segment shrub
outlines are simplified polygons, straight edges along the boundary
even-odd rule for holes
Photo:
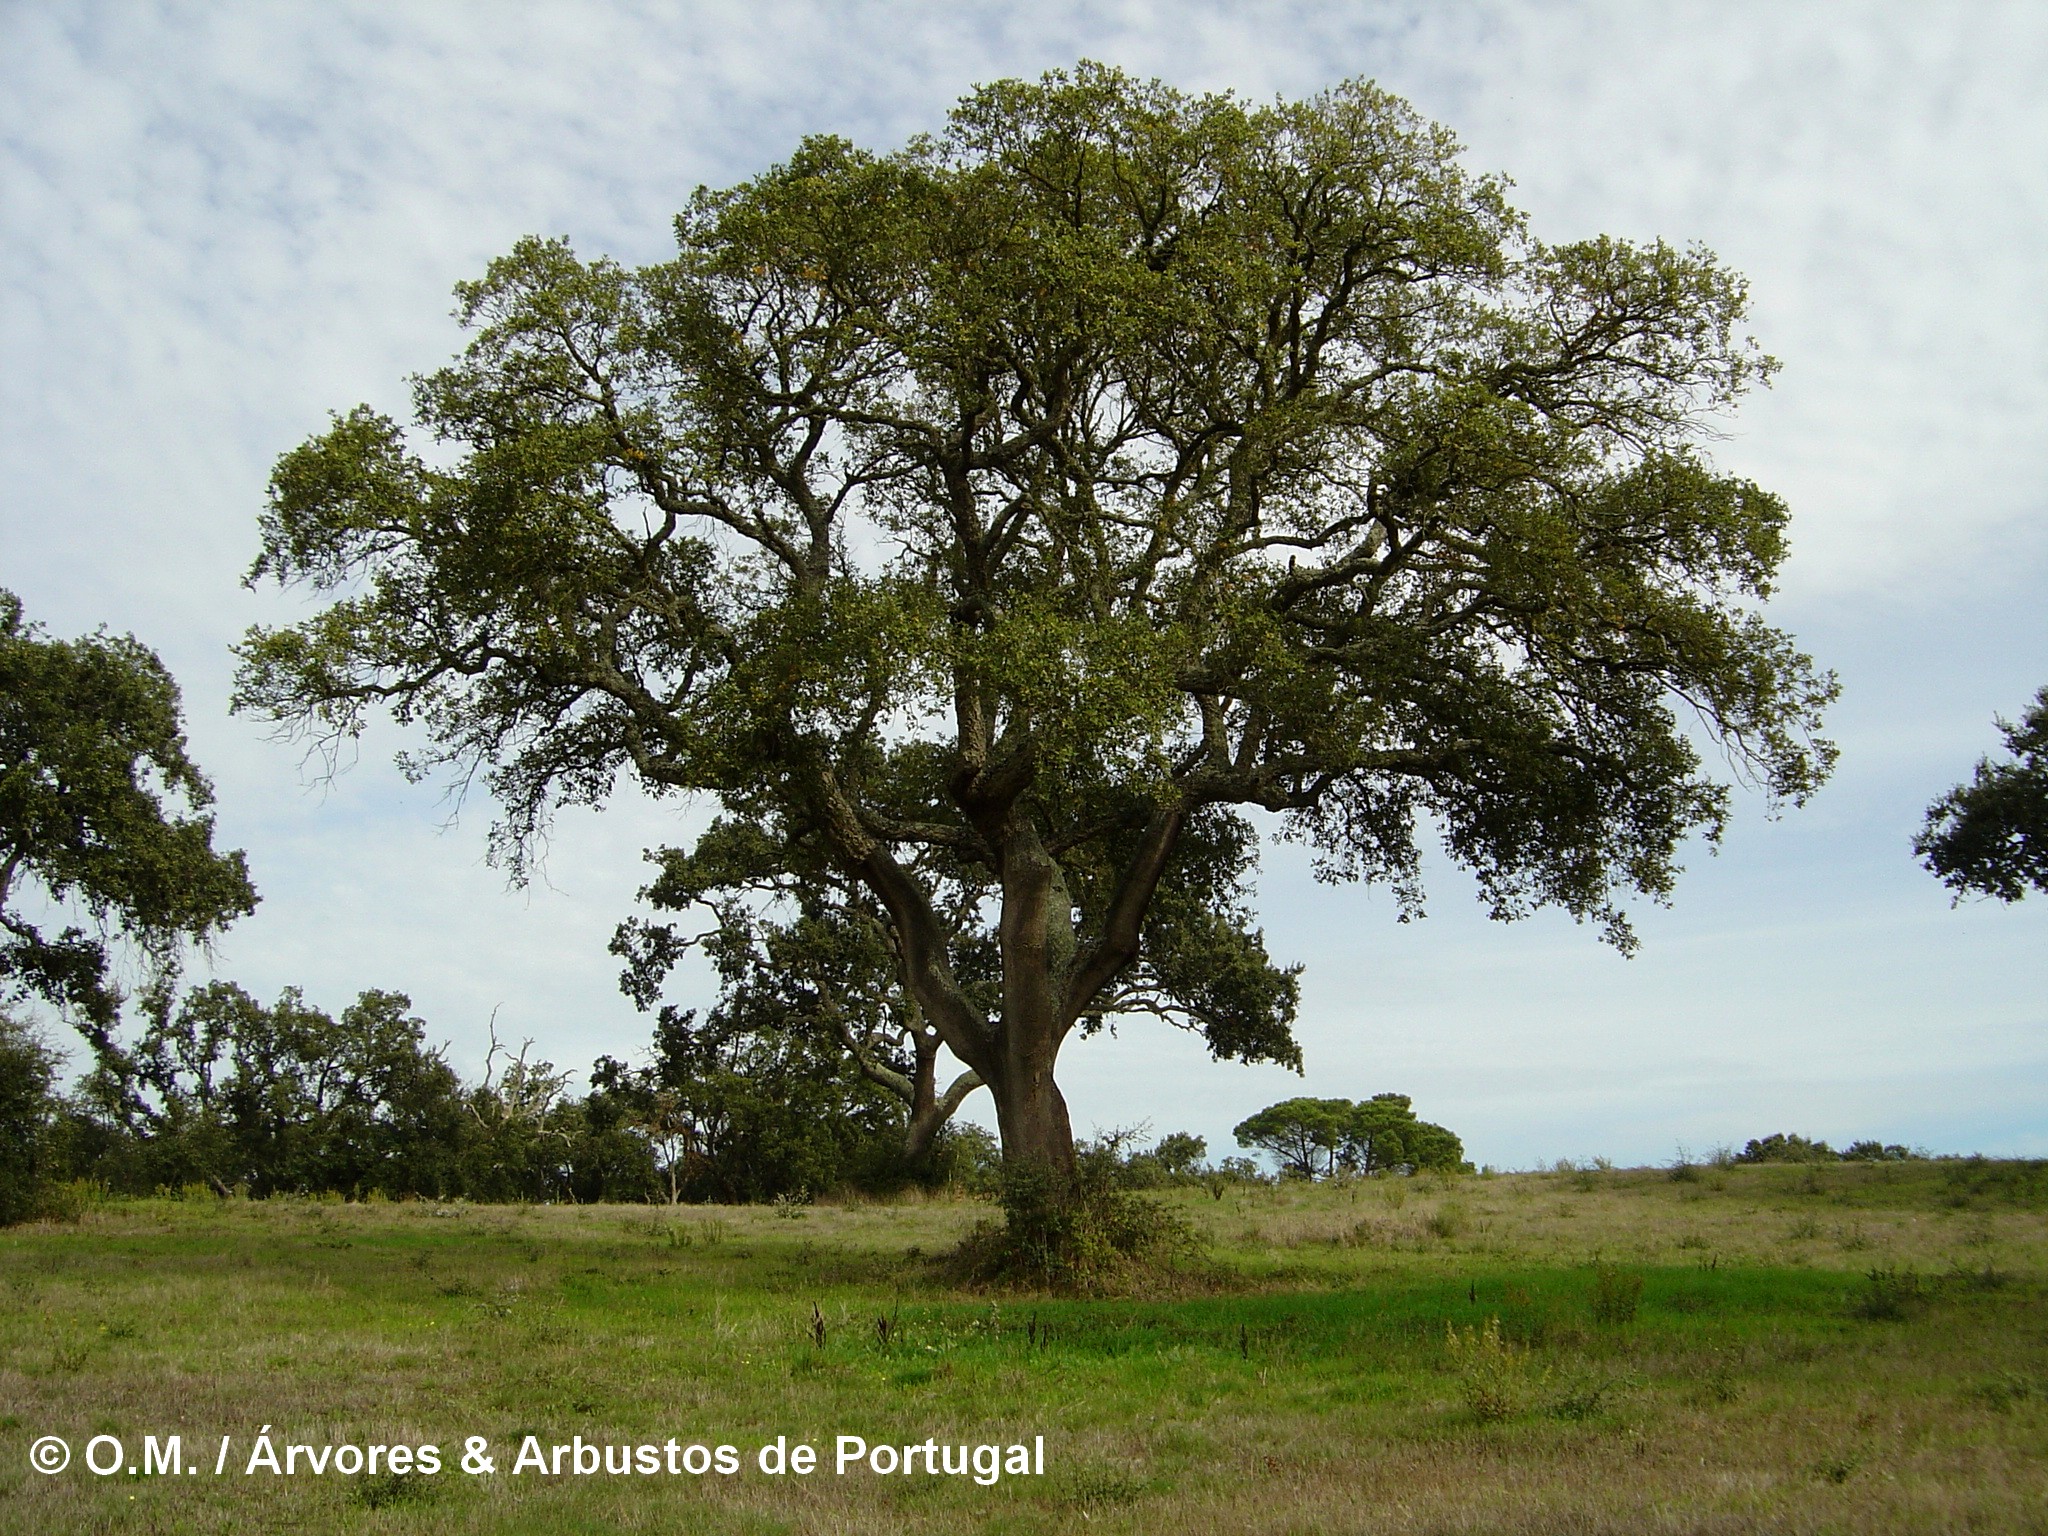
[[[978,1224],[955,1252],[952,1265],[967,1279],[1086,1293],[1119,1288],[1150,1271],[1169,1269],[1199,1252],[1200,1243],[1192,1228],[1173,1212],[1119,1186],[1116,1159],[1097,1149],[1081,1155],[1074,1175],[1065,1178],[1037,1162],[1005,1164],[1000,1182],[1004,1221]]]
[[[1468,1410],[1482,1423],[1499,1423],[1521,1411],[1531,1389],[1526,1350],[1504,1337],[1499,1316],[1491,1316],[1479,1330],[1447,1324],[1446,1346]]]
[[[1609,1264],[1596,1265],[1592,1304],[1593,1316],[1598,1323],[1616,1325],[1629,1323],[1636,1317],[1643,1288],[1643,1280],[1640,1275],[1623,1271]]]
[[[1856,1316],[1873,1321],[1901,1321],[1918,1310],[1924,1299],[1918,1276],[1911,1269],[1902,1273],[1893,1267],[1872,1268],[1866,1275],[1864,1289],[1852,1300],[1851,1309]]]
[[[1465,1213],[1463,1208],[1456,1200],[1447,1200],[1425,1218],[1425,1226],[1431,1235],[1441,1240],[1450,1240],[1459,1235],[1465,1228]]]

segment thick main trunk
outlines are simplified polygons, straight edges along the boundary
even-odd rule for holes
[[[1037,1163],[1059,1176],[1071,1175],[1074,1165],[1073,1137],[1066,1107],[1054,1079],[1054,1065],[1067,1023],[1062,1010],[1075,945],[1070,894],[1058,864],[1049,854],[1028,817],[1012,815],[1002,841],[1002,907],[999,927],[1003,1005],[998,1070],[991,1085],[996,1101],[1004,1157],[1007,1164]]]
[[[952,975],[946,930],[919,880],[867,829],[852,801],[829,778],[821,784],[820,821],[851,872],[873,893],[889,916],[905,990],[946,1045],[971,1069],[945,1097],[954,1102],[979,1081],[992,1090],[1005,1163],[1037,1163],[1064,1177],[1075,1170],[1074,1140],[1067,1107],[1054,1079],[1056,1055],[1069,1029],[1139,955],[1143,920],[1185,825],[1185,807],[1167,806],[1155,810],[1104,914],[1101,934],[1084,952],[1078,943],[1072,896],[1059,862],[1046,846],[1031,815],[1020,803],[1036,762],[1028,737],[995,762],[974,712],[963,705],[962,764],[952,783],[954,795],[994,857],[1001,907],[997,935],[1001,964],[1001,1005],[998,1017],[990,1019]],[[922,1145],[950,1109],[942,1102],[926,1110],[928,1086],[921,1082],[911,1104],[910,1142]]]
[[[1037,1164],[1062,1177],[1073,1174],[1075,1163],[1074,1141],[1066,1103],[1056,1083],[1053,1070],[1057,1043],[1050,1028],[1041,1031],[1018,1027],[1017,1021],[1006,1020],[1003,1076],[992,1085],[1005,1164]]]

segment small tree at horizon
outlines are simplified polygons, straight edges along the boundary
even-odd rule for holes
[[[1239,1145],[1264,1151],[1278,1160],[1283,1170],[1304,1178],[1329,1177],[1341,1171],[1371,1175],[1385,1172],[1467,1169],[1461,1139],[1445,1127],[1416,1118],[1409,1095],[1382,1092],[1365,1101],[1297,1097],[1268,1106],[1234,1127]]]
[[[1813,736],[1834,684],[1756,612],[1786,551],[1783,502],[1700,453],[1714,421],[1771,367],[1744,335],[1745,287],[1706,252],[1600,238],[1552,247],[1530,236],[1499,179],[1468,173],[1451,133],[1362,81],[1289,103],[1194,95],[1091,65],[973,91],[939,132],[886,155],[819,137],[749,182],[699,193],[678,220],[676,259],[634,271],[530,239],[458,291],[469,348],[414,389],[418,435],[363,407],[278,461],[253,576],[311,588],[327,605],[301,625],[249,634],[236,703],[289,729],[347,739],[381,708],[427,736],[412,768],[483,774],[505,811],[493,845],[515,874],[556,806],[605,801],[624,772],[658,795],[709,795],[722,812],[702,894],[802,903],[774,882],[830,883],[877,919],[904,1006],[991,1090],[1006,1158],[1071,1171],[1075,1143],[1054,1070],[1064,1042],[1118,1015],[1150,1014],[1199,1032],[1216,1058],[1298,1065],[1295,971],[1272,960],[1249,911],[1260,816],[1315,849],[1325,879],[1382,881],[1419,906],[1419,828],[1435,829],[1500,919],[1555,904],[1628,946],[1625,897],[1667,898],[1688,836],[1717,837],[1731,804],[1694,742],[1713,742],[1740,776],[1795,804],[1825,778],[1833,750]]]

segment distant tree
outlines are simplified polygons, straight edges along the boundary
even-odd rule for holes
[[[1344,1123],[1338,1157],[1342,1164],[1356,1171],[1369,1174],[1408,1167],[1412,1161],[1409,1144],[1416,1121],[1409,1096],[1389,1093],[1373,1096],[1369,1101],[1353,1106]]]
[[[1998,723],[2013,761],[1979,760],[1972,782],[1955,787],[1930,807],[1925,825],[1915,839],[1914,850],[1929,868],[1960,896],[1971,892],[2013,903],[2029,890],[2048,891],[2048,687],[2043,688],[2018,724],[2002,720]]]
[[[918,1171],[903,1158],[905,1104],[859,1069],[835,1039],[814,1029],[809,1016],[790,1022],[779,988],[728,985],[705,1017],[667,1005],[660,1010],[649,1064],[633,1070],[609,1059],[600,1060],[593,1081],[631,1107],[636,1122],[657,1146],[672,1196],[685,1200],[742,1203],[893,1182]],[[927,1165],[937,1143],[926,1143]]]
[[[830,1052],[844,1049],[862,1076],[900,1103],[904,1113],[903,1158],[912,1165],[926,1159],[940,1130],[983,1080],[971,1070],[958,1073],[942,1091],[936,1078],[942,1039],[898,982],[900,964],[884,914],[863,889],[821,864],[791,869],[785,849],[766,845],[756,825],[727,819],[714,826],[691,851],[665,849],[654,855],[662,870],[641,896],[660,911],[702,910],[709,917],[709,931],[687,936],[674,924],[629,920],[616,932],[611,949],[629,963],[620,985],[644,1011],[656,1006],[665,977],[686,951],[700,947],[712,956],[722,983],[724,1013],[760,1019],[780,1033],[807,1032]],[[765,915],[746,900],[751,894],[778,905],[784,916]]]
[[[25,619],[17,596],[0,590],[0,988],[62,1006],[95,1040],[114,1025],[121,996],[109,973],[109,939],[125,940],[158,976],[172,967],[180,944],[205,941],[257,904],[242,852],[213,849],[212,787],[187,755],[177,686],[155,654],[132,637],[99,633],[74,641],[50,640]],[[68,923],[53,933],[31,910],[77,911],[89,926]]]
[[[253,576],[311,588],[326,606],[302,625],[249,635],[237,707],[331,741],[387,708],[429,735],[414,766],[483,774],[506,811],[494,845],[513,865],[557,805],[604,801],[624,770],[658,795],[708,794],[788,871],[829,868],[883,915],[904,1006],[990,1088],[1006,1157],[1071,1171],[1075,1144],[1054,1068],[1065,1041],[1116,1014],[1149,1013],[1199,1032],[1217,1058],[1297,1064],[1295,976],[1272,961],[1248,907],[1259,811],[1317,850],[1325,876],[1385,880],[1416,908],[1422,835],[1437,831],[1499,918],[1554,904],[1630,943],[1622,902],[1668,895],[1686,838],[1719,833],[1731,802],[1699,748],[1795,803],[1825,777],[1833,751],[1811,735],[1835,685],[1757,614],[1786,550],[1783,502],[1704,458],[1712,422],[1771,367],[1743,332],[1745,285],[1705,252],[1603,238],[1546,246],[1445,130],[1363,81],[1292,103],[1190,95],[1088,65],[974,91],[939,132],[885,156],[819,137],[748,183],[699,194],[679,219],[676,258],[635,272],[528,239],[458,292],[471,346],[414,390],[418,436],[362,407],[278,461]]]
[[[1366,1173],[1433,1170],[1458,1171],[1465,1167],[1461,1139],[1444,1127],[1417,1119],[1408,1095],[1383,1093],[1355,1106],[1347,1125],[1339,1159],[1344,1166]]]
[[[1201,1167],[1207,1152],[1206,1138],[1183,1132],[1175,1132],[1160,1138],[1149,1153],[1169,1177],[1182,1178],[1193,1176]]]
[[[1347,1100],[1297,1097],[1269,1106],[1236,1125],[1233,1133],[1239,1145],[1264,1151],[1278,1159],[1283,1169],[1306,1179],[1335,1172],[1353,1126],[1356,1106]]]
[[[1465,1160],[1461,1138],[1440,1124],[1418,1120],[1406,1131],[1407,1166],[1413,1171],[1472,1172],[1472,1165]]]
[[[572,1199],[577,1145],[584,1122],[570,1089],[572,1074],[533,1056],[531,1039],[514,1051],[500,1044],[493,1026],[481,1082],[464,1088],[462,1099],[467,1119],[463,1141],[462,1188],[474,1198],[486,1200],[559,1201]]]
[[[1446,1128],[1416,1118],[1409,1096],[1383,1092],[1362,1103],[1341,1099],[1294,1098],[1266,1108],[1235,1127],[1238,1144],[1263,1150],[1278,1158],[1284,1170],[1303,1177],[1329,1176],[1341,1170],[1367,1174],[1466,1169],[1461,1140]]]
[[[438,1195],[460,1193],[460,1151],[466,1133],[461,1084],[438,1050],[426,1046],[425,1028],[402,993],[367,990],[337,1018],[306,1002],[299,989],[288,989],[268,1008],[232,982],[215,981],[173,1002],[167,991],[151,999],[153,1015],[132,1049],[109,1045],[81,1092],[114,1137],[100,1141],[101,1171],[133,1187],[206,1182],[222,1192],[240,1186],[257,1195],[302,1191]]]
[[[1839,1156],[1825,1140],[1815,1141],[1792,1133],[1774,1133],[1764,1138],[1749,1140],[1742,1151],[1736,1154],[1734,1160],[1743,1163],[1785,1162],[1790,1163],[1835,1161]]]
[[[0,1227],[35,1217],[42,1208],[51,1173],[51,1131],[55,1105],[53,1090],[56,1064],[55,1055],[27,1024],[0,1007]]]

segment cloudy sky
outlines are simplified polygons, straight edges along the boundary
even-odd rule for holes
[[[883,149],[933,125],[970,84],[1095,58],[1192,88],[1295,96],[1348,76],[1372,76],[1460,133],[1472,167],[1509,174],[1538,234],[1702,240],[1753,281],[1755,332],[1784,371],[1734,422],[1717,456],[1791,499],[1796,549],[1774,617],[1843,678],[1840,775],[1810,808],[1772,823],[1750,804],[1723,852],[1695,857],[1672,910],[1643,915],[1643,952],[1625,961],[1561,917],[1490,924],[1455,871],[1436,869],[1428,920],[1401,927],[1384,895],[1315,886],[1289,849],[1267,856],[1261,906],[1275,953],[1305,962],[1306,1076],[1208,1063],[1195,1041],[1146,1022],[1069,1050],[1062,1072],[1078,1127],[1193,1128],[1226,1152],[1232,1123],[1277,1096],[1404,1091],[1498,1166],[1596,1154],[1642,1163],[1775,1131],[2048,1155],[2048,903],[1952,905],[1907,848],[1925,804],[1965,772],[2048,675],[2048,94],[2048,11],[2036,5],[1143,4],[193,4],[0,2],[0,581],[55,633],[130,630],[158,649],[183,683],[195,752],[217,782],[224,842],[247,849],[265,903],[223,943],[216,966],[265,996],[293,983],[334,1008],[368,985],[405,989],[466,1071],[480,1065],[488,1017],[568,1067],[639,1048],[647,1027],[618,993],[605,941],[643,879],[640,849],[676,835],[673,813],[632,797],[558,826],[542,883],[514,892],[481,860],[488,807],[452,808],[396,777],[388,729],[336,784],[314,786],[295,753],[226,713],[233,642],[246,626],[302,611],[240,587],[271,460],[357,400],[402,414],[406,379],[455,349],[448,291],[525,233],[558,234],[632,264],[666,255],[670,217],[695,186],[745,178],[819,130]]]

